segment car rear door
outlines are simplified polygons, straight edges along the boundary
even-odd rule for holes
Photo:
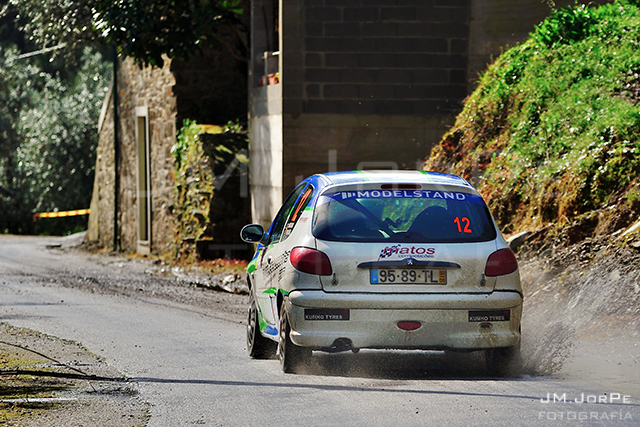
[[[257,276],[255,293],[261,316],[267,324],[266,328],[268,333],[275,335],[278,321],[276,295],[280,289],[279,282],[285,273],[285,269],[289,268],[289,255],[291,251],[291,242],[287,240],[299,220],[313,193],[313,187],[307,183],[301,183],[288,197],[275,218],[269,231],[269,241],[257,259]]]

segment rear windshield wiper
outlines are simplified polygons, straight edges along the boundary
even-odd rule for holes
[[[366,208],[356,200],[352,199],[348,199],[346,200],[340,200],[339,202],[348,207],[352,209],[361,213],[371,220],[383,231],[390,237],[395,234],[388,226],[385,222],[376,217],[371,211]]]

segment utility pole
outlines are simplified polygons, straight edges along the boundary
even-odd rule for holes
[[[119,189],[120,185],[119,170],[119,161],[120,151],[118,133],[119,124],[118,107],[119,100],[118,97],[118,54],[117,45],[114,44],[113,53],[113,74],[114,78],[113,85],[113,114],[114,136],[114,204],[113,233],[113,251],[118,253],[119,249],[118,216],[119,204]]]

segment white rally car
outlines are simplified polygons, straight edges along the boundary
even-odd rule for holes
[[[251,290],[247,332],[248,353],[253,358],[270,358],[277,352],[284,372],[295,372],[315,350],[332,352],[364,349],[426,349],[464,351],[485,350],[488,368],[499,375],[518,358],[523,297],[516,258],[504,240],[480,195],[467,181],[455,175],[414,171],[350,171],[314,175],[301,182],[287,198],[267,232],[258,224],[247,225],[241,232],[243,240],[260,244],[248,268],[248,282]]]

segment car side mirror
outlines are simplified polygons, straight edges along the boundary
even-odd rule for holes
[[[268,236],[265,232],[262,226],[258,224],[251,224],[243,227],[240,234],[242,240],[249,243],[266,243],[262,241]]]

